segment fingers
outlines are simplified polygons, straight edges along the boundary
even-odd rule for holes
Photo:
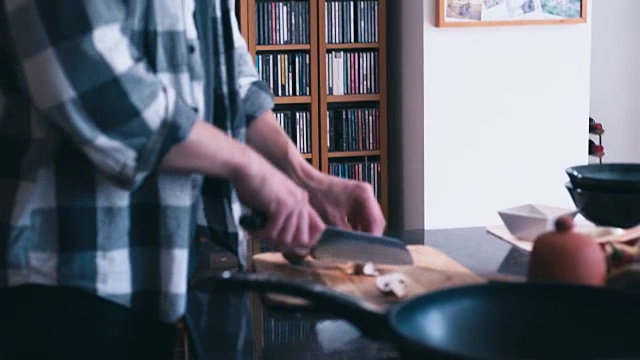
[[[299,246],[294,245],[288,248],[283,249],[283,255],[287,261],[293,264],[300,264],[311,252],[313,247],[316,244],[325,228],[325,226],[320,217],[315,211],[311,211],[307,220],[300,223],[301,228],[306,234],[298,239],[307,239],[307,241]]]
[[[352,214],[350,214],[351,226],[355,229],[377,235],[382,235],[386,226],[386,221],[372,188],[369,184],[361,183],[355,199]]]
[[[326,226],[319,214],[315,210],[311,209],[313,210],[309,215],[308,229],[309,231],[308,237],[310,241],[307,245],[310,248],[314,247],[317,243],[321,237],[326,227]]]
[[[256,237],[267,243],[276,250],[288,253],[291,258],[304,258],[309,252],[311,247],[316,244],[325,228],[324,222],[312,207],[306,201],[302,201],[294,205],[288,204],[274,208],[268,218],[269,220],[264,229],[255,233]]]
[[[333,224],[338,227],[343,229],[350,230],[358,230],[351,224],[356,224],[359,222],[357,221],[353,221],[349,219],[345,216],[344,217],[340,216],[336,216],[335,220],[332,221]]]
[[[375,196],[372,186],[369,183],[329,176],[324,178],[323,186],[317,186],[323,190],[310,193],[314,208],[319,210],[322,215],[322,218],[330,224],[344,229],[361,231],[379,235],[383,234],[386,227],[386,221],[381,208]]]
[[[263,159],[258,157],[259,164],[251,168],[257,170],[247,176],[239,177],[233,181],[241,202],[254,210],[266,213],[267,221],[264,228],[254,233],[255,237],[265,242],[271,247],[277,250],[284,251],[292,250],[299,254],[306,252],[317,242],[324,227],[323,221],[310,204],[309,194],[288,177]]]
[[[379,206],[377,202],[375,204],[371,204],[363,210],[364,215],[362,217],[361,227],[361,231],[368,232],[377,235],[382,235],[386,227],[386,221]]]
[[[298,247],[300,241],[300,237],[303,232],[300,225],[300,220],[301,214],[297,211],[293,213],[286,219],[282,227],[280,228],[280,232],[276,234],[276,239],[280,239],[282,247],[281,251],[285,251],[287,249],[292,249]]]
[[[305,259],[308,254],[309,253],[300,253],[293,251],[286,251],[282,252],[283,257],[290,263],[293,264],[299,264]]]

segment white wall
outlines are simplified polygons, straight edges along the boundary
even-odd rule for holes
[[[605,130],[603,137],[603,144],[605,148],[605,156],[602,162],[640,162],[640,101],[640,42],[638,38],[640,27],[636,14],[640,11],[640,0],[592,0],[593,14],[592,21],[591,116],[603,123]]]
[[[402,178],[422,176],[425,182],[414,189],[403,188],[402,212],[420,213],[422,221],[404,221],[404,228],[435,228],[481,226],[501,222],[495,211],[503,208],[528,203],[540,203],[549,205],[572,206],[571,199],[564,188],[566,167],[587,162],[586,147],[586,125],[589,114],[590,28],[589,24],[479,28],[435,28],[436,0],[423,0],[423,24],[408,23],[411,18],[403,21],[402,28],[422,27],[423,69],[394,73],[403,88],[406,81],[412,84],[417,75],[423,80],[423,117],[404,117],[402,111],[396,113],[404,129],[423,131],[422,145],[415,144],[415,139],[389,140],[402,142],[405,159],[412,148],[423,152],[423,167],[403,167]],[[399,54],[401,65],[410,65],[417,56],[418,46],[406,45]],[[401,109],[411,108],[418,99],[412,97],[401,101]],[[414,198],[422,190],[424,204],[416,209]],[[405,0],[403,6],[420,1]]]

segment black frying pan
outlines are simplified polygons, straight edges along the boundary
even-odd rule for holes
[[[219,276],[204,280],[194,286],[197,291],[206,291],[217,289],[247,290],[276,292],[305,298],[358,326],[366,336],[390,340],[405,359],[640,359],[640,294],[611,289],[552,284],[514,283],[496,283],[466,286],[433,292],[398,303],[387,313],[358,299],[339,294],[322,285],[298,281],[280,280],[266,274],[225,272]]]

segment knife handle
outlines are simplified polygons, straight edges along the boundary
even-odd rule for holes
[[[242,215],[239,221],[240,225],[247,231],[257,231],[261,229],[266,225],[267,221],[267,216],[265,212],[255,211],[250,214]],[[294,252],[282,252],[283,257],[291,264],[299,264],[303,262],[306,256],[307,255],[303,256]]]
[[[256,231],[261,230],[265,226],[267,222],[267,218],[266,213],[257,211],[250,214],[242,215],[239,221],[240,225],[247,231]]]

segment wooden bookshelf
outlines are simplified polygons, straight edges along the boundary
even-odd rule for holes
[[[309,40],[307,44],[286,44],[272,45],[258,44],[256,29],[256,0],[237,0],[237,8],[241,31],[254,58],[261,53],[296,52],[307,52],[310,56],[310,96],[276,96],[276,109],[289,106],[293,108],[308,107],[310,112],[311,154],[303,154],[304,158],[321,171],[328,173],[332,161],[339,161],[355,159],[362,161],[380,161],[380,201],[384,213],[388,218],[387,136],[386,48],[385,29],[386,0],[378,0],[378,42],[327,44],[325,37],[325,0],[309,0]],[[378,51],[378,93],[371,94],[328,95],[326,79],[327,71],[326,57],[327,51],[359,51]],[[333,106],[351,106],[357,109],[361,105],[375,105],[379,111],[378,132],[378,148],[374,150],[342,151],[329,151],[328,143],[329,139],[327,117],[328,110]],[[259,359],[267,336],[263,316],[262,304],[257,295],[252,294],[251,300],[254,322],[255,353]],[[255,238],[249,241],[249,253],[254,254],[260,252],[260,244]]]
[[[377,18],[377,42],[362,42],[328,43],[326,34],[328,21],[326,10],[327,0],[318,0],[319,50],[320,57],[319,61],[320,107],[321,118],[320,131],[321,138],[320,145],[321,169],[325,172],[329,172],[329,166],[332,160],[344,158],[356,159],[360,157],[363,161],[380,160],[380,201],[384,214],[388,218],[388,181],[387,130],[387,118],[386,39],[386,0],[377,0],[378,5]],[[379,148],[375,150],[341,151],[329,151],[328,141],[329,127],[327,120],[327,113],[334,103],[344,106],[351,103],[357,108],[360,103],[376,104],[379,112],[378,132],[379,136],[378,141]],[[359,50],[374,50],[378,52],[378,93],[372,94],[329,95],[327,89],[327,61],[325,55],[329,51],[356,51]]]
[[[311,164],[322,171],[329,173],[332,162],[351,161],[367,163],[372,162],[380,162],[380,173],[379,178],[380,200],[384,215],[388,215],[387,133],[386,48],[386,23],[384,14],[386,14],[386,0],[367,1],[368,5],[377,2],[377,20],[371,15],[369,24],[377,26],[377,41],[360,41],[354,35],[354,41],[342,43],[327,43],[326,33],[328,20],[325,10],[327,0],[305,0],[309,5],[309,42],[304,44],[292,43],[274,45],[268,44],[259,44],[259,35],[257,31],[258,11],[257,5],[262,0],[237,0],[240,13],[241,31],[247,40],[249,49],[256,60],[258,55],[268,53],[280,53],[303,52],[310,54],[310,96],[276,96],[276,109],[285,109],[289,106],[297,108],[308,106],[311,118],[311,154],[304,154]],[[354,93],[342,95],[328,95],[327,90],[327,52],[377,52],[378,89],[377,93]],[[351,151],[329,151],[329,136],[328,111],[337,108],[350,108],[357,109],[363,107],[377,108],[377,132],[378,136],[376,149],[362,149]],[[353,28],[357,29],[359,25],[354,18],[342,17],[354,21]],[[354,1],[354,15],[360,1]],[[282,13],[278,13],[274,18],[281,18]],[[334,19],[333,25],[338,25]]]
[[[235,10],[241,32],[246,40],[247,38],[249,32],[248,29],[249,24],[248,17],[248,5],[246,0],[235,0]]]
[[[284,108],[288,105],[302,105],[307,104],[310,113],[311,145],[311,154],[302,155],[314,166],[320,168],[321,161],[319,150],[319,100],[318,77],[317,73],[318,65],[317,6],[317,0],[309,0],[309,42],[305,44],[288,44],[268,45],[258,44],[258,35],[256,29],[256,21],[258,20],[256,14],[256,0],[238,0],[246,4],[247,12],[247,34],[244,35],[248,42],[248,47],[254,58],[259,54],[264,53],[278,53],[301,52],[308,53],[310,57],[309,83],[310,87],[310,96],[276,96],[275,103],[277,107]]]

